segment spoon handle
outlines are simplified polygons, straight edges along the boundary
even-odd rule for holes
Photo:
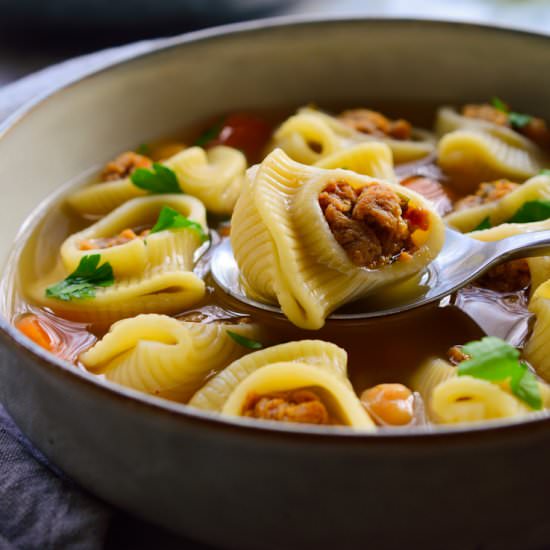
[[[550,255],[550,230],[545,231],[524,233],[516,235],[494,242],[492,248],[489,260],[489,263],[498,262],[526,257]]]

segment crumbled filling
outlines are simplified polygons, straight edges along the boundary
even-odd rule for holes
[[[537,144],[541,147],[546,149],[550,148],[550,130],[543,119],[535,117],[531,117],[529,121],[524,125],[520,126],[513,126],[510,122],[509,113],[500,110],[489,104],[467,104],[462,109],[463,116],[487,121],[502,126],[510,128],[523,135]]]
[[[447,354],[449,359],[452,364],[457,365],[462,362],[470,359],[470,356],[465,353],[461,345],[455,345],[448,349]]]
[[[518,184],[505,179],[501,179],[491,182],[481,183],[475,193],[467,196],[459,200],[455,203],[453,208],[455,212],[471,208],[500,200],[502,198],[520,186]]]
[[[338,117],[339,120],[348,126],[360,132],[381,137],[389,137],[399,140],[407,140],[411,139],[412,127],[410,123],[403,119],[399,119],[393,120],[389,119],[379,112],[366,109],[355,109],[342,112]]]
[[[350,259],[355,265],[372,269],[378,268],[398,260],[403,253],[412,254],[416,248],[412,240],[412,234],[418,229],[427,230],[429,225],[428,214],[425,210],[413,207],[407,199],[398,195],[392,188],[387,185],[376,183],[357,189],[343,181],[336,181],[327,185],[319,195],[319,203],[329,226],[336,240],[344,249]]]
[[[313,390],[300,389],[291,391],[277,392],[261,395],[254,393],[249,394],[242,410],[243,416],[260,419],[289,422],[323,425],[334,424],[326,407],[319,396]]]
[[[115,159],[106,165],[101,175],[101,181],[112,181],[127,178],[138,168],[150,168],[152,165],[152,160],[148,157],[129,151],[120,155]]]
[[[527,289],[531,281],[531,277],[528,263],[526,259],[519,259],[506,262],[498,265],[492,268],[481,277],[475,281],[475,285],[499,292],[515,292]]]
[[[118,234],[117,236],[84,240],[79,243],[79,250],[93,250],[110,248],[119,245],[121,245],[138,238],[144,238],[150,233],[150,229],[145,229],[137,233],[131,229],[125,229]]]

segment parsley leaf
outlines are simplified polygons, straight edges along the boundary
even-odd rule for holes
[[[538,199],[530,201],[524,203],[508,221],[508,223],[527,223],[541,221],[550,218],[550,200],[544,199]]]
[[[542,401],[537,381],[526,365],[520,362],[518,350],[506,342],[497,337],[486,337],[479,341],[471,342],[463,346],[463,351],[471,358],[458,364],[457,371],[459,376],[466,375],[494,382],[509,381],[511,390],[513,394],[534,409],[541,409]]]
[[[548,168],[544,168],[546,169],[542,169],[539,174],[542,175],[549,175],[550,177],[550,169]]]
[[[194,145],[197,146],[203,147],[216,138],[217,138],[223,128],[226,119],[222,119],[209,128],[203,133],[195,140]]]
[[[491,100],[491,105],[496,109],[505,113],[509,113],[509,108],[507,104],[503,102],[500,98],[494,96]]]
[[[130,178],[133,184],[139,188],[154,194],[182,193],[178,181],[177,177],[174,171],[162,164],[158,163],[153,163],[152,169],[142,168],[138,168],[131,174]]]
[[[263,348],[263,345],[259,342],[248,338],[232,331],[226,330],[227,334],[236,342],[242,346],[254,350],[258,350]]]
[[[515,129],[520,129],[524,127],[530,123],[534,118],[530,115],[524,114],[511,111],[507,104],[497,97],[493,97],[491,101],[491,105],[496,109],[507,114],[509,124]]]
[[[98,267],[101,257],[99,253],[82,257],[76,270],[63,280],[51,286],[46,289],[46,296],[66,301],[74,299],[92,298],[96,296],[96,287],[106,287],[114,284],[114,277],[111,265],[107,262]]]
[[[175,210],[165,205],[160,212],[157,221],[151,230],[150,234],[166,230],[186,228],[194,230],[200,235],[202,242],[208,240],[208,237],[200,224],[187,218]]]
[[[482,220],[477,227],[475,227],[473,231],[476,231],[488,229],[492,227],[489,216],[488,216]]]
[[[516,129],[520,129],[527,125],[532,121],[533,117],[530,115],[519,113],[513,112],[508,113],[508,120],[511,126]]]

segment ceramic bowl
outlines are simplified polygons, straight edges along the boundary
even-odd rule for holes
[[[239,109],[297,106],[310,101],[356,105],[379,99],[459,104],[501,95],[520,110],[550,116],[550,38],[523,32],[466,24],[408,20],[289,20],[285,19],[232,26],[186,35],[161,43],[154,51],[84,77],[24,108],[0,128],[0,179],[2,203],[0,252],[4,266],[0,326],[0,399],[35,446],[78,483],[105,500],[136,515],[196,539],[224,547],[244,549],[318,548],[495,548],[534,548],[550,541],[550,523],[547,518],[547,489],[550,485],[550,418],[543,412],[522,423],[499,423],[468,429],[419,429],[366,436],[347,431],[281,426],[267,431],[254,422],[224,420],[104,382],[52,357],[22,337],[8,322],[12,305],[8,275],[18,259],[9,251],[39,222],[45,207],[37,206],[84,172],[97,168],[116,152],[217,114]],[[21,225],[34,208],[32,220]]]

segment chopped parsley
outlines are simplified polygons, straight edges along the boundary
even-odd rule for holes
[[[258,350],[263,348],[262,343],[248,338],[232,331],[226,330],[227,334],[236,342],[242,346],[254,350]]]
[[[99,266],[101,257],[99,253],[82,257],[76,270],[63,280],[51,286],[46,289],[46,296],[65,301],[95,297],[97,288],[110,286],[114,284],[114,277],[111,265],[107,262]]]
[[[161,231],[186,228],[196,231],[200,235],[202,242],[208,240],[208,237],[203,228],[199,223],[189,219],[170,207],[164,206],[160,212],[157,220],[150,233],[156,233]]]
[[[524,363],[519,360],[519,354],[518,350],[506,342],[496,337],[486,337],[478,341],[471,342],[463,346],[463,351],[469,358],[458,365],[457,372],[459,376],[466,375],[494,382],[503,382],[508,381],[513,394],[532,408],[537,410],[542,408],[542,400],[539,387],[535,376]]]
[[[515,129],[520,129],[524,127],[530,123],[534,118],[530,115],[524,114],[511,111],[510,110],[507,104],[497,97],[493,97],[491,101],[492,106],[496,109],[508,115],[508,121],[511,126]]]
[[[475,227],[473,231],[478,231],[482,230],[489,229],[492,227],[489,216],[488,216],[482,220],[477,227]]]
[[[144,168],[138,168],[131,174],[130,178],[133,184],[139,188],[154,194],[182,193],[175,172],[166,166],[160,163],[153,163],[152,169]]]
[[[508,221],[508,223],[528,223],[546,220],[546,219],[550,218],[550,200],[543,199],[534,200],[525,202]]]
[[[209,128],[203,133],[195,140],[194,145],[197,146],[203,147],[216,138],[217,138],[224,126],[225,120],[226,119],[222,119]]]

